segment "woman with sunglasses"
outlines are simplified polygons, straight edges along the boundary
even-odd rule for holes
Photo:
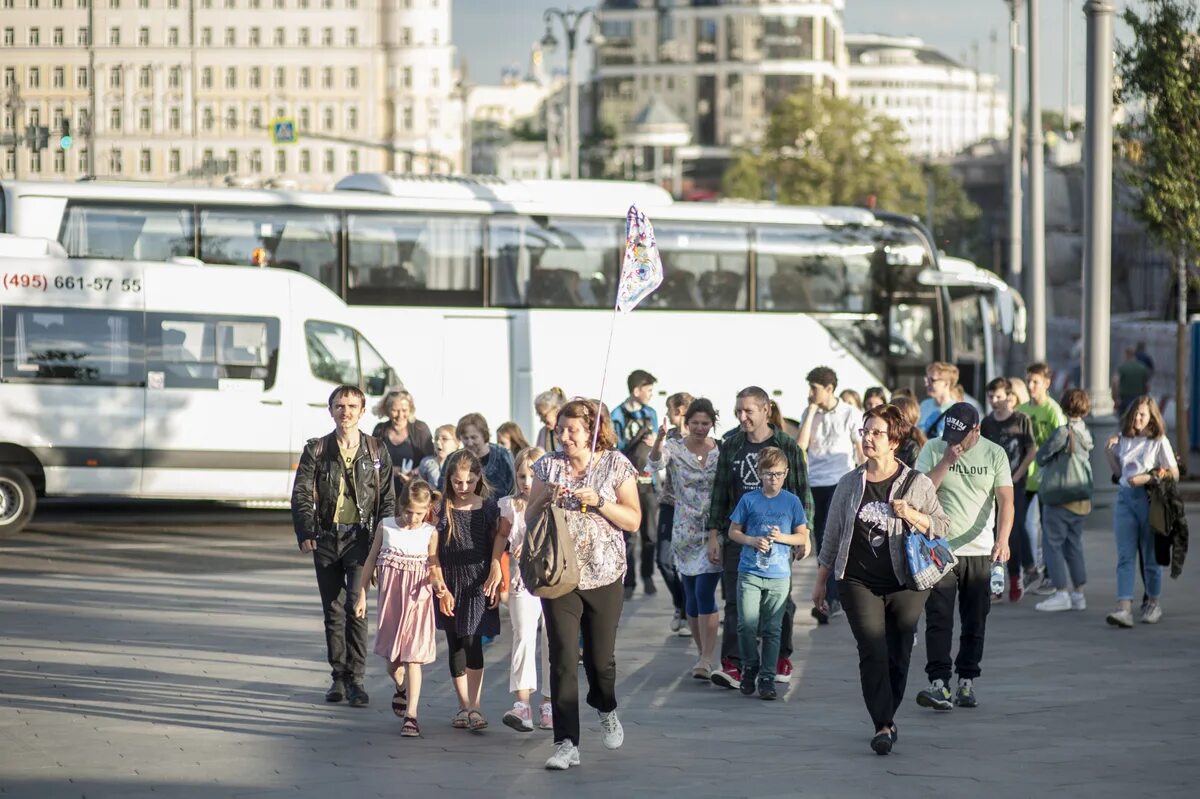
[[[867,410],[860,433],[866,462],[844,476],[835,488],[818,560],[820,566],[811,598],[818,611],[827,612],[826,581],[831,574],[836,578],[843,608],[857,643],[862,691],[875,731],[870,747],[879,755],[888,754],[898,738],[894,718],[904,694],[915,629],[929,592],[909,590],[903,533],[908,527],[930,536],[945,537],[949,524],[931,480],[896,459],[896,450],[911,428],[897,407],[888,405]]]

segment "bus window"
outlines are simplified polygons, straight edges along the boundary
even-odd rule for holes
[[[860,237],[854,230],[836,230],[812,226],[796,226],[785,228],[760,228],[756,236],[758,309],[764,311],[852,313],[879,313],[873,298],[872,269],[876,247],[870,240]]]
[[[142,317],[140,313],[100,310],[8,307],[3,310],[3,342],[2,375],[4,380],[30,380],[109,385],[141,385],[144,378]]]
[[[394,376],[391,369],[383,358],[360,333],[357,337],[364,393],[370,397],[381,397],[394,382]]]
[[[933,309],[930,305],[919,303],[896,302],[892,305],[889,322],[889,353],[893,362],[901,364],[925,365],[937,359],[934,349],[934,324]]]
[[[305,333],[310,369],[314,377],[333,384],[356,385],[361,384],[355,333],[351,328],[326,322],[309,320],[305,324]]]
[[[696,225],[675,223],[655,225],[655,236],[664,266],[664,283],[646,301],[647,307],[674,310],[702,309],[707,310],[745,310],[747,306],[747,282],[749,255],[749,234],[744,226],[725,226],[717,224]]]
[[[955,299],[950,303],[950,318],[953,337],[954,355],[956,361],[965,360],[980,362],[984,360],[985,349],[984,332],[984,320],[978,295],[970,295]]]
[[[58,238],[71,257],[88,257],[118,260],[137,260],[160,261],[176,256],[193,256],[194,246],[192,208],[179,206],[159,206],[138,207],[103,205],[89,205],[72,202],[68,206]]]
[[[347,301],[353,304],[376,305],[437,305],[475,307],[482,305],[481,280],[482,222],[477,218],[454,217],[395,216],[368,214],[350,214],[348,224],[349,245],[348,258],[349,267]]]
[[[490,224],[491,300],[493,305],[505,307],[607,308],[614,306],[616,283],[623,245],[621,232],[616,224],[602,221],[540,217],[493,220]]]
[[[253,208],[202,209],[200,213],[200,259],[208,263],[248,266],[269,266],[297,271],[310,276],[340,294],[339,220],[336,214],[290,209],[276,211]]]
[[[162,373],[162,388],[219,388],[221,379],[260,380],[264,391],[274,386],[279,344],[280,322],[272,318],[224,317],[183,314],[147,314],[147,367],[149,371]]]

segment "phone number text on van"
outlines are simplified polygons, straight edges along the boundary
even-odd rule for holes
[[[140,279],[125,278],[121,279],[96,277],[92,278],[77,276],[51,276],[33,273],[5,273],[0,281],[5,289],[20,289],[25,288],[44,291],[51,289],[66,291],[125,292],[140,292],[142,288]]]

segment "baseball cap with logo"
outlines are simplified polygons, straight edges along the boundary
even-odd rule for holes
[[[972,404],[965,402],[959,402],[950,407],[945,413],[943,430],[941,438],[951,445],[961,443],[970,431],[980,424],[979,413]]]

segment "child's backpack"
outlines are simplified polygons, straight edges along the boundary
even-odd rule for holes
[[[553,501],[545,509],[535,524],[527,527],[520,556],[520,566],[521,576],[527,590],[539,597],[551,599],[565,595],[578,587],[580,575],[575,548],[567,528],[566,512]]]

